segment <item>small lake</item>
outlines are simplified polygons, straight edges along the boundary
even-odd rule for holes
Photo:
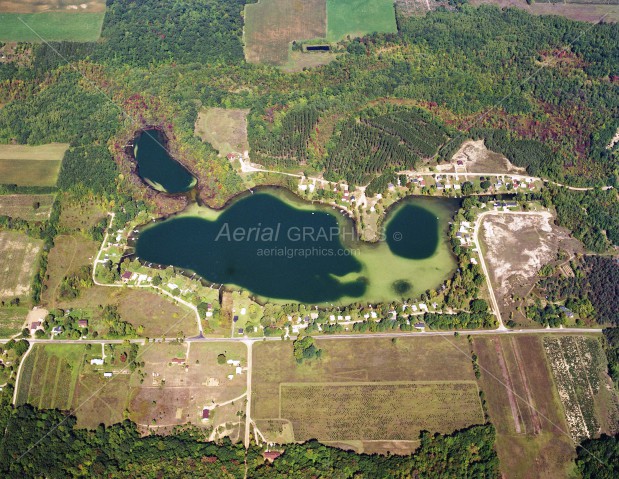
[[[183,193],[188,191],[196,185],[196,178],[182,165],[171,157],[165,147],[166,140],[163,134],[154,128],[142,132],[136,139],[134,146],[134,155],[138,165],[138,174],[146,183],[158,191],[173,194]]]
[[[447,240],[448,224],[458,207],[458,201],[428,198],[409,198],[392,208],[388,214],[384,242],[366,243],[355,238],[353,222],[336,210],[307,203],[282,190],[267,189],[240,198],[219,212],[195,205],[182,214],[148,226],[140,233],[136,246],[136,254],[144,261],[192,270],[208,281],[245,289],[262,299],[281,301],[296,301],[313,304],[364,301],[376,302],[414,296],[439,285],[453,273],[456,265]]]

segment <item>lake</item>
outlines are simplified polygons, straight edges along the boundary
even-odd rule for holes
[[[356,238],[352,221],[337,211],[327,207],[307,203],[282,190],[268,189],[239,198],[220,212],[196,206],[179,215],[145,227],[139,236],[135,252],[143,261],[174,266],[195,272],[208,281],[248,290],[261,299],[280,301],[296,301],[310,304],[390,301],[395,298],[411,297],[438,286],[453,273],[456,265],[447,240],[448,223],[457,209],[458,201],[429,198],[409,198],[392,208],[386,222],[384,242],[366,243]]]
[[[134,155],[138,165],[138,175],[149,185],[158,191],[173,194],[183,193],[188,191],[196,185],[196,178],[182,165],[171,157],[165,147],[166,143],[164,135],[156,129],[145,130],[136,138],[134,146]]]

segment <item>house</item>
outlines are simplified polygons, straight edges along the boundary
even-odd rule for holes
[[[101,358],[93,358],[95,359],[91,359],[90,364],[92,365],[96,365],[100,366],[104,364],[104,360]]]
[[[113,373],[111,372],[104,372],[103,376],[106,378],[111,378],[113,375]]]
[[[471,258],[471,260],[470,260],[473,265],[477,265],[478,263],[477,259],[475,258]]]
[[[239,318],[238,314],[237,316],[236,314],[233,318],[233,322],[237,322]]]
[[[59,334],[63,332],[62,326],[57,326],[53,328],[52,331],[53,334]]]
[[[243,334],[244,333],[244,329],[243,328],[239,328],[238,331],[239,334]]]
[[[263,458],[268,461],[272,462],[280,456],[283,452],[281,451],[267,451],[263,452]]]
[[[127,283],[131,278],[133,274],[133,273],[129,271],[125,271],[122,275],[121,278],[124,283]]]
[[[239,360],[235,360],[229,359],[228,361],[227,359],[227,364],[234,366],[236,366],[235,367],[240,365],[240,361]]]
[[[210,410],[207,408],[203,408],[201,417],[202,421],[206,421],[209,419],[210,415]]]
[[[226,377],[230,380],[232,380],[234,377],[234,375],[230,374]]]
[[[83,320],[78,320],[78,327],[83,328],[87,328],[88,326],[88,320],[82,319]]]
[[[34,321],[36,322],[32,322],[30,326],[30,330],[33,332],[41,328],[41,324],[43,324],[39,321]]]
[[[185,364],[185,362],[186,362],[184,358],[176,358],[176,357],[171,360],[171,362],[174,364]]]
[[[235,369],[235,373],[238,375],[242,374],[242,368],[239,366],[238,365]]]
[[[457,166],[464,166],[464,162],[461,160],[457,160]]]
[[[423,322],[419,322],[414,324],[414,328],[420,330],[425,330],[425,324]]]

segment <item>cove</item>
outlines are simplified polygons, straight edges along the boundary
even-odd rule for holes
[[[136,139],[134,145],[134,156],[138,165],[138,175],[150,186],[158,191],[173,194],[183,193],[188,191],[196,185],[196,178],[182,165],[171,157],[165,147],[166,141],[163,134],[154,128],[143,131]]]
[[[404,201],[389,211],[385,231],[395,235],[395,228],[403,227],[427,214],[426,228],[403,232],[401,241],[387,240],[372,244],[357,240],[353,235],[354,227],[352,221],[333,209],[304,202],[283,191],[269,189],[237,199],[220,212],[194,206],[185,213],[147,226],[140,232],[136,245],[136,254],[141,260],[162,265],[171,265],[195,272],[210,282],[248,290],[260,299],[276,301],[296,301],[310,304],[331,303],[343,304],[358,301],[388,301],[395,298],[415,296],[428,289],[436,287],[454,272],[455,262],[446,240],[446,228],[457,206],[442,200],[419,198]],[[414,231],[427,237],[423,242],[414,236]],[[408,244],[407,250],[397,250],[404,243]],[[432,223],[434,230],[430,235],[429,227]]]

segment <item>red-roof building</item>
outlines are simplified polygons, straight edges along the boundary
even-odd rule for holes
[[[183,358],[173,358],[171,361],[172,363],[177,364],[185,364],[185,359]]]
[[[210,410],[206,408],[204,408],[202,412],[202,419],[204,420],[208,420],[210,415]]]
[[[266,451],[262,453],[264,458],[265,459],[271,462],[272,462],[280,456],[281,456],[283,452],[281,451]]]
[[[88,327],[88,320],[87,320],[81,319],[83,320],[78,320],[78,325],[80,328],[84,328]]]

